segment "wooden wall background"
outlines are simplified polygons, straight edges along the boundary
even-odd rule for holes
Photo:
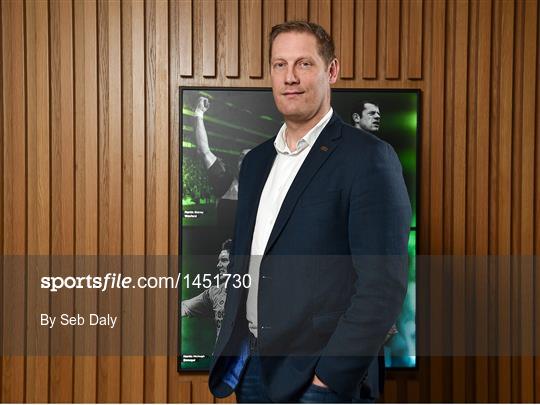
[[[538,7],[537,1],[305,0],[182,0],[178,1],[8,0],[1,1],[0,140],[1,199],[0,244],[4,256],[1,281],[1,401],[103,402],[214,402],[206,386],[206,373],[178,375],[174,356],[87,356],[25,356],[35,344],[65,345],[75,353],[77,347],[112,347],[133,342],[141,348],[174,345],[177,338],[177,291],[130,291],[104,297],[86,291],[59,299],[40,292],[38,278],[49,271],[49,266],[27,259],[33,255],[146,255],[147,266],[122,264],[124,274],[176,274],[175,260],[163,265],[160,255],[178,255],[179,86],[269,86],[266,35],[272,25],[287,19],[307,19],[320,23],[332,33],[342,65],[342,77],[336,87],[379,88],[420,88],[423,93],[419,246],[421,254],[531,255],[540,253],[540,85]],[[468,271],[459,266],[440,273],[420,273],[418,282],[419,340],[430,345],[464,345],[463,330],[474,335],[475,345],[518,348],[529,355],[518,357],[420,357],[418,370],[390,373],[385,401],[527,401],[540,401],[540,358],[531,356],[540,346],[540,281],[531,266],[518,269],[510,264]],[[122,311],[122,324],[112,332],[81,336],[72,331],[39,329],[34,318],[36,308],[44,306],[55,312],[96,309]],[[64,274],[106,273],[107,269],[90,260],[83,265],[63,264]],[[8,261],[15,255],[28,258],[16,269]]]

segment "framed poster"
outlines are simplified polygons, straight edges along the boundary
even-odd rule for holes
[[[180,241],[182,284],[180,292],[179,349],[178,370],[208,370],[214,345],[221,326],[226,296],[225,284],[218,281],[227,275],[238,188],[238,173],[243,158],[250,149],[275,136],[283,123],[281,115],[276,109],[270,88],[186,88],[180,88],[180,104],[182,109],[180,131],[181,164],[180,183]],[[409,242],[409,273],[408,290],[402,313],[398,321],[389,333],[389,338],[384,348],[387,367],[416,367],[416,268],[418,156],[420,109],[420,90],[380,90],[332,89],[332,104],[333,109],[344,121],[373,133],[392,145],[400,158],[413,212]]]

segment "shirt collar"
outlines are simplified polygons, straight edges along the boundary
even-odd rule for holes
[[[278,153],[288,155],[296,155],[300,153],[308,147],[313,145],[324,128],[331,118],[334,110],[331,107],[328,112],[323,117],[314,127],[307,132],[305,136],[298,141],[294,152],[291,152],[285,139],[286,127],[285,122],[280,129],[274,143],[275,148]]]

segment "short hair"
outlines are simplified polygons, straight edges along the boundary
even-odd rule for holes
[[[359,107],[358,112],[361,115],[365,108],[366,108],[365,105],[367,103],[375,105],[375,106],[379,107],[379,103],[376,101],[372,100],[368,100],[364,99],[366,100],[361,100],[358,104]]]
[[[291,32],[312,34],[317,40],[319,54],[328,66],[336,57],[335,54],[335,46],[332,38],[325,30],[322,26],[311,22],[303,21],[289,21],[273,26],[269,36],[269,61],[271,61],[272,53],[272,46],[275,39],[279,34]]]
[[[232,239],[226,239],[222,244],[221,249],[222,251],[225,250],[231,253],[232,245]]]

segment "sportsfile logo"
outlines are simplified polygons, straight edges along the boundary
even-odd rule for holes
[[[108,273],[103,276],[94,276],[90,275],[82,276],[68,276],[64,277],[54,276],[45,276],[41,278],[41,289],[47,289],[51,292],[57,292],[63,289],[96,289],[104,292],[110,289],[145,288],[157,289],[158,288],[178,288],[181,277],[179,273],[176,277],[168,276],[160,276],[138,277],[134,281],[132,277],[126,276],[119,273]]]

